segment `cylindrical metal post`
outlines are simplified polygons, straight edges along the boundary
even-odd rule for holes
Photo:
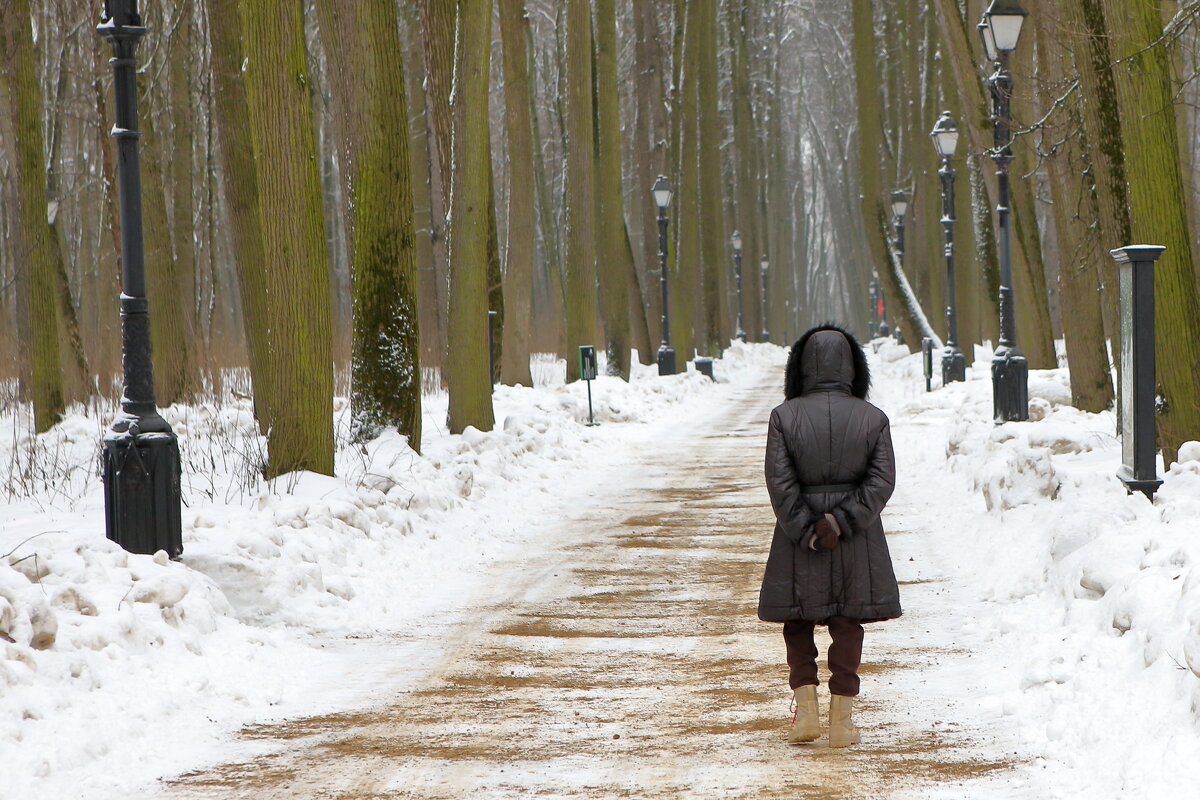
[[[120,413],[104,439],[104,470],[106,535],[128,551],[151,554],[163,549],[173,558],[181,554],[180,458],[176,436],[157,410],[153,387],[148,301],[146,296],[137,115],[136,48],[145,31],[134,0],[106,0],[98,31],[112,46],[116,121],[111,134],[117,140],[119,201],[122,233],[122,294],[121,298],[123,387]]]

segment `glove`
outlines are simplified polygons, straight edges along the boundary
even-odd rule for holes
[[[814,528],[814,549],[820,549],[831,550],[836,546],[841,535],[841,531],[836,519],[832,514],[827,513],[816,522]]]

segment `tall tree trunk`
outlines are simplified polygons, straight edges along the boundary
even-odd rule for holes
[[[488,168],[488,196],[487,293],[488,323],[492,328],[492,351],[489,355],[491,362],[490,380],[493,385],[499,382],[503,348],[503,332],[505,325],[505,314],[503,280],[496,209],[493,161],[489,157]]]
[[[597,306],[594,225],[594,201],[591,13],[588,0],[567,0],[567,204],[566,208],[567,246],[566,265],[567,381],[579,379],[579,361],[575,356],[579,346],[595,344]]]
[[[168,55],[168,78],[172,148],[170,176],[171,212],[170,229],[173,280],[179,296],[174,304],[181,315],[175,326],[182,331],[182,341],[171,343],[174,351],[169,357],[161,356],[155,370],[156,382],[167,392],[158,396],[159,401],[164,403],[190,398],[199,387],[197,350],[204,345],[195,321],[196,281],[194,203],[193,195],[194,105],[190,83],[193,70],[193,12],[191,0],[181,0],[176,9],[177,19],[172,32]]]
[[[855,78],[857,90],[860,190],[864,225],[871,258],[876,267],[886,299],[887,313],[891,324],[899,326],[906,340],[919,343],[921,337],[919,324],[904,298],[900,277],[890,253],[891,208],[885,203],[884,188],[881,184],[882,121],[880,115],[880,101],[877,95],[880,78],[876,62],[877,50],[874,33],[874,12],[871,0],[854,0],[852,13],[853,19]]]
[[[431,194],[432,237],[438,288],[448,292],[450,267],[449,252],[450,240],[449,217],[453,182],[451,170],[451,157],[453,146],[453,125],[450,101],[455,65],[455,40],[459,14],[459,0],[419,0],[421,11],[422,42],[425,58],[425,89],[431,157],[429,163]],[[441,304],[446,313],[444,339],[449,350],[448,296],[442,295]]]
[[[1057,366],[1040,234],[1038,230],[1034,187],[1036,164],[1032,144],[1017,140],[1013,147],[1015,158],[1011,165],[1011,193],[1013,249],[1013,275],[1018,343],[1025,353],[1030,369],[1052,369]],[[1021,77],[1033,74],[1032,57],[1034,35],[1023,36],[1012,57],[1017,77],[1012,105],[1016,124],[1031,116],[1034,81]]]
[[[416,244],[409,151],[407,101],[396,6],[393,0],[362,0],[356,5],[339,9],[353,16],[350,22],[363,33],[363,49],[355,58],[358,68],[353,73],[361,84],[362,118],[352,175],[354,218],[352,290],[353,302],[352,393],[351,404],[356,437],[372,438],[385,426],[395,426],[415,451],[421,449],[421,391],[419,323],[417,311]]]
[[[679,163],[671,212],[674,217],[675,245],[674,257],[669,266],[669,317],[671,340],[679,370],[693,357],[695,350],[695,326],[700,266],[698,118],[698,4],[691,4],[686,6],[686,17],[681,44],[681,66],[678,87],[679,100],[676,114],[679,133],[677,149]]]
[[[22,259],[26,263],[28,291],[20,294],[26,305],[32,339],[27,345],[30,357],[35,431],[45,432],[60,419],[65,409],[64,391],[59,348],[55,288],[55,270],[51,238],[53,231],[47,222],[46,169],[41,122],[43,105],[37,73],[28,0],[13,0],[0,4],[0,53],[6,74],[0,78],[0,94],[6,95],[8,111],[14,121],[16,169],[19,204],[17,215]]]
[[[699,36],[698,46],[699,162],[703,166],[699,175],[701,244],[705,326],[701,341],[706,355],[717,356],[728,343],[731,333],[728,319],[729,267],[725,244],[727,232],[724,220],[721,144],[723,136],[718,94],[717,0],[698,0]]]
[[[1092,143],[1088,155],[1093,171],[1099,215],[1099,247],[1105,251],[1132,244],[1130,212],[1120,120],[1120,112],[1114,80],[1103,0],[1058,0],[1056,4],[1062,19],[1061,30],[1072,36],[1068,41],[1073,45],[1081,95],[1083,127],[1087,142]],[[1099,270],[1107,329],[1115,363],[1120,367],[1118,319],[1118,302],[1117,271],[1114,263],[1106,257],[1102,260]]]
[[[51,230],[49,237],[52,261],[55,272],[55,290],[57,299],[62,341],[60,359],[66,355],[69,365],[63,370],[70,375],[69,394],[73,399],[84,400],[91,394],[91,370],[82,342],[76,305],[73,297],[64,254],[66,233],[57,219],[58,204],[54,203],[48,219]]]
[[[629,378],[631,349],[629,311],[629,278],[633,268],[630,262],[631,254],[626,239],[622,180],[621,125],[618,89],[616,10],[615,0],[596,0],[596,57],[595,62],[596,110],[595,175],[596,187],[596,260],[605,327],[608,372],[625,380]]]
[[[438,276],[446,276],[445,268],[438,268],[434,245],[433,202],[430,169],[430,160],[434,152],[430,141],[425,90],[425,72],[420,30],[420,22],[416,0],[403,0],[400,4],[402,19],[401,31],[405,53],[405,73],[410,133],[410,166],[416,230],[416,259],[418,274],[418,305],[423,366],[443,369],[445,353],[445,328],[444,287],[439,290]]]
[[[646,311],[646,303],[644,299],[647,293],[654,294],[649,288],[648,277],[643,285],[645,276],[637,265],[628,223],[622,225],[623,242],[628,284],[628,316],[630,323],[632,344],[639,354],[639,361],[644,364],[653,363],[656,349],[652,342]],[[652,289],[657,290],[656,283]]]
[[[490,146],[488,116],[488,96],[490,61],[491,4],[489,0],[461,0],[459,44],[454,65],[453,178],[451,201],[450,295],[447,372],[449,395],[448,427],[452,433],[461,433],[468,425],[487,432],[494,426],[487,329],[488,291],[488,247],[490,216]]]
[[[999,332],[999,264],[993,217],[993,207],[989,185],[990,176],[993,170],[988,158],[982,154],[992,145],[986,136],[990,129],[990,105],[979,79],[979,68],[971,48],[974,35],[973,20],[965,19],[954,0],[935,0],[942,40],[946,47],[946,63],[950,66],[962,112],[958,119],[968,150],[966,176],[970,202],[970,214],[964,218],[970,220],[977,255],[976,262],[980,275],[979,288],[983,294],[974,301],[980,305],[979,328],[974,332],[977,342],[986,339],[997,340]]]
[[[561,357],[566,357],[566,292],[559,235],[559,228],[554,219],[553,190],[546,172],[545,142],[542,135],[536,103],[536,92],[531,89],[529,97],[533,144],[533,162],[537,200],[538,227],[541,237],[544,258],[541,266],[549,288],[551,317],[549,321],[553,332],[554,350]],[[535,75],[534,49],[532,45],[532,29],[526,39],[531,87],[536,86]]]
[[[269,4],[244,0],[239,4],[243,42],[255,42],[254,52],[248,52],[244,70],[249,118],[259,193],[271,352],[267,373],[272,386],[272,416],[268,439],[268,478],[298,469],[333,474],[332,396],[333,392],[331,309],[328,254],[323,231],[322,197],[310,95],[302,0],[282,0]]]
[[[49,239],[55,274],[55,288],[57,297],[62,344],[59,357],[67,362],[64,371],[66,396],[73,399],[85,400],[91,393],[91,371],[82,341],[78,312],[72,291],[65,254],[68,250],[67,232],[60,219],[61,195],[59,180],[60,146],[64,137],[64,113],[53,113],[49,150],[47,161],[50,166],[46,173],[48,209],[47,216],[51,231]],[[65,68],[60,68],[56,92],[59,98],[65,93],[68,74]]]
[[[1115,69],[1115,84],[1119,108],[1131,213],[1131,235],[1135,243],[1164,245],[1167,249],[1155,267],[1157,375],[1165,405],[1158,417],[1159,442],[1170,460],[1183,442],[1200,438],[1200,394],[1196,390],[1196,376],[1200,374],[1200,323],[1195,264],[1187,216],[1188,198],[1181,172],[1169,54],[1162,42],[1161,3],[1156,0],[1105,0],[1108,19],[1121,19],[1121,29],[1109,27],[1111,54],[1121,61]]]
[[[501,366],[501,379],[504,384],[532,386],[529,343],[533,289],[535,181],[533,144],[530,113],[529,59],[526,50],[528,21],[526,17],[524,0],[500,0],[500,20],[503,48],[505,119],[510,175],[507,242],[507,262],[504,280],[505,308],[509,317],[505,326]]]
[[[1097,271],[1100,263],[1109,257],[1099,249],[1099,223],[1092,172],[1083,156],[1089,150],[1085,135],[1071,136],[1082,124],[1078,95],[1065,100],[1065,123],[1042,131],[1043,140],[1059,143],[1041,149],[1053,150],[1046,160],[1053,199],[1052,214],[1061,255],[1059,283],[1062,306],[1062,322],[1069,369],[1073,405],[1086,411],[1099,412],[1108,408],[1113,401]],[[1053,32],[1045,15],[1037,15],[1035,19],[1040,65],[1044,81],[1042,92],[1046,104],[1053,103],[1076,76],[1064,53],[1053,42]]]
[[[662,70],[666,52],[661,43],[661,32],[658,24],[656,3],[634,2],[633,7],[635,34],[635,89],[636,111],[634,127],[637,190],[634,194],[634,207],[637,211],[637,229],[640,234],[640,272],[646,302],[642,311],[647,323],[649,344],[644,353],[639,345],[639,360],[645,365],[654,364],[656,357],[653,341],[658,337],[658,327],[661,316],[661,294],[658,290],[659,252],[656,217],[657,211],[651,190],[657,175],[667,173],[668,133],[664,108],[666,99]]]
[[[151,346],[154,357],[154,384],[156,400],[162,406],[185,400],[185,376],[189,370],[193,345],[183,306],[185,293],[181,265],[173,256],[171,226],[166,199],[170,186],[164,175],[163,162],[163,137],[158,131],[159,109],[153,98],[151,73],[142,73],[138,78],[141,137],[141,162],[143,178],[144,247],[147,290],[153,309],[150,315]]]
[[[244,57],[238,13],[238,0],[208,0],[214,84],[214,106],[217,119],[217,144],[222,166],[220,173],[231,231],[232,251],[242,309],[242,320],[252,381],[255,413],[262,431],[269,430],[273,419],[272,384],[269,373],[272,358],[271,333],[267,311],[269,301],[255,158],[249,126],[249,110],[242,67]]]
[[[103,51],[104,47],[101,37],[95,36],[93,44],[93,80],[92,87],[97,122],[95,133],[100,160],[100,171],[103,184],[104,212],[109,241],[114,257],[112,262],[104,262],[109,268],[106,276],[101,273],[102,267],[97,266],[96,295],[119,298],[121,291],[120,277],[122,260],[120,219],[118,203],[117,179],[113,146],[105,120],[111,119],[107,110],[107,92],[102,78],[107,66]],[[115,311],[105,308],[106,313],[99,315],[98,333],[106,357],[102,363],[94,365],[98,373],[98,384],[104,392],[112,382],[112,378],[120,364],[120,343],[119,320]],[[236,12],[233,19],[236,25]]]
[[[750,92],[747,33],[749,0],[739,0],[728,5],[731,46],[733,101],[733,130],[737,187],[735,211],[736,227],[743,240],[743,263],[738,302],[741,320],[735,319],[735,327],[740,323],[749,340],[756,341],[761,338],[762,323],[758,300],[760,288],[756,257],[762,250],[761,227],[756,193],[759,177],[757,173],[757,139]]]

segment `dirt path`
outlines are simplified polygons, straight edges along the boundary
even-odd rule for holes
[[[918,573],[909,564],[923,563],[918,531],[906,531],[905,509],[899,502],[888,521],[907,614],[900,620],[868,630],[859,718],[865,743],[851,751],[830,751],[822,742],[793,748],[782,743],[790,717],[780,628],[756,621],[754,609],[772,518],[761,476],[761,449],[774,386],[740,396],[726,417],[674,440],[649,443],[614,485],[598,487],[595,506],[568,513],[550,547],[518,563],[499,565],[467,614],[440,621],[446,657],[411,690],[385,699],[376,709],[249,727],[241,735],[264,755],[176,778],[163,788],[166,798],[338,798],[742,798],[871,798],[920,794],[935,785],[957,784],[1007,768],[1004,759],[987,756],[978,734],[954,723],[949,699],[922,700],[921,669],[960,655],[922,635],[937,625],[934,601],[942,576]]]

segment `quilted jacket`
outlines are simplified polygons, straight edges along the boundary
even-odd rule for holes
[[[899,593],[880,516],[892,493],[895,481],[895,467],[888,417],[865,399],[869,386],[868,364],[860,346],[849,333],[828,324],[808,332],[793,347],[787,370],[785,402],[772,410],[767,437],[765,475],[776,521],[760,594],[758,616],[765,621],[807,620],[822,622],[835,615],[871,622],[901,616]],[[833,513],[843,535],[833,550],[811,549],[814,523],[826,513]]]

